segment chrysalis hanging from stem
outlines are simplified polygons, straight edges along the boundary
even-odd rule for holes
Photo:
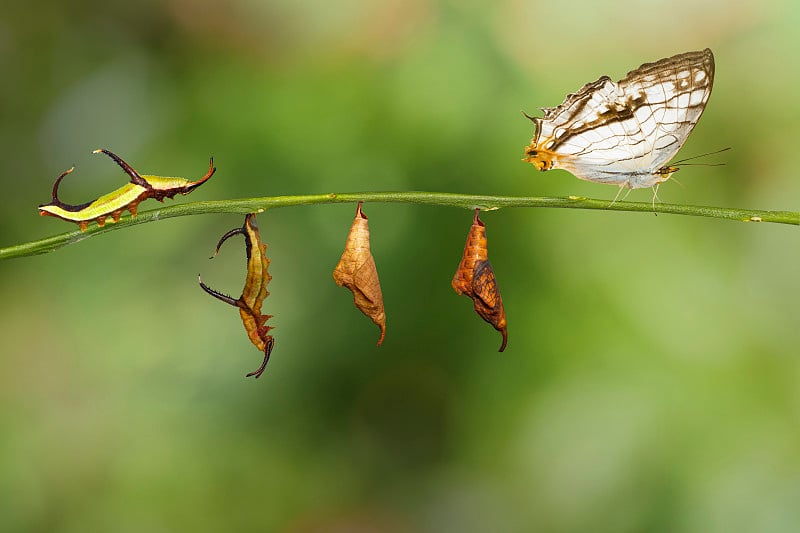
[[[381,345],[385,337],[386,325],[386,318],[381,288],[374,259],[370,250],[370,236],[367,217],[361,210],[362,202],[358,202],[356,215],[347,238],[344,251],[333,273],[333,278],[337,285],[346,287],[353,293],[355,305],[379,327],[381,332],[377,345]]]
[[[250,340],[264,355],[263,362],[257,370],[247,374],[247,377],[255,376],[257,379],[262,374],[267,364],[274,345],[274,338],[267,333],[273,328],[264,324],[273,315],[261,315],[261,308],[264,300],[269,294],[266,286],[272,278],[267,271],[270,261],[266,256],[267,245],[262,243],[254,213],[246,215],[244,225],[240,228],[236,228],[223,235],[217,244],[213,258],[217,255],[221,246],[229,237],[239,234],[243,235],[245,239],[247,262],[247,273],[245,285],[241,295],[238,299],[234,299],[211,288],[204,284],[198,275],[198,280],[202,289],[219,300],[239,308],[241,318]]]
[[[507,322],[500,293],[492,266],[488,259],[487,241],[485,225],[479,218],[479,209],[475,209],[473,222],[468,234],[461,262],[452,280],[452,286],[456,293],[470,297],[474,303],[474,308],[477,314],[502,334],[503,339],[499,352],[504,351],[507,343]]]

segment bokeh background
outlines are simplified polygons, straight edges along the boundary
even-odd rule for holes
[[[197,288],[197,272],[213,287],[237,295],[244,277],[241,241],[229,242],[214,262],[207,259],[220,234],[242,223],[241,215],[184,217],[105,234],[46,255],[0,262],[0,531],[271,531],[296,533],[336,531],[795,532],[800,522],[800,257],[797,228],[652,214],[510,209],[483,215],[509,321],[510,346],[498,355],[499,338],[449,286],[472,216],[468,211],[430,206],[366,204],[389,319],[386,343],[376,349],[377,328],[353,308],[351,296],[330,279],[353,215],[353,205],[297,207],[259,215],[274,277],[265,309],[274,316],[276,347],[266,373],[258,382],[243,377],[260,362],[235,313]],[[680,156],[733,147],[711,159],[724,167],[686,167],[659,191],[662,202],[798,210],[800,191],[797,169],[800,4],[790,0],[598,2],[396,0],[290,1],[226,0],[11,2],[0,12],[0,144],[2,148],[0,246],[72,230],[61,220],[36,216],[57,174],[74,163],[76,171],[62,186],[62,199],[78,204],[119,186],[126,178],[109,160],[89,153],[98,146],[114,150],[144,173],[199,177],[213,154],[219,173],[183,201],[368,190],[425,190],[508,195],[580,195],[612,199],[616,188],[581,182],[563,171],[539,173],[519,160],[534,128],[520,113],[559,104],[565,95],[605,73],[617,79],[641,63],[709,45],[716,53],[717,78],[707,111]],[[650,201],[651,191],[633,191],[629,200]]]

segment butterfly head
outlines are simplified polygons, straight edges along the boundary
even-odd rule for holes
[[[526,148],[525,153],[526,157],[522,161],[533,164],[536,169],[540,171],[545,171],[553,168],[555,154],[547,150],[543,150],[539,145],[531,144]]]
[[[668,180],[671,176],[671,175],[679,170],[679,167],[673,166],[666,166],[658,169],[654,174],[656,177],[655,183],[662,183]]]

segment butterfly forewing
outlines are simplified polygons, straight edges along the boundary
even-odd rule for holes
[[[713,84],[714,64],[712,52],[707,50],[686,53],[639,66],[616,84],[606,76],[585,85],[576,93],[568,95],[560,107],[544,109],[544,117],[534,119],[536,130],[531,145],[526,149],[527,159],[539,169],[562,168],[585,180],[622,185],[634,188],[649,187],[668,178],[662,167],[682,146],[705,108]]]
[[[648,140],[652,141],[653,160],[652,164],[657,168],[663,165],[677,153],[698,121],[706,105],[713,85],[714,67],[713,54],[707,49],[703,51],[685,53],[653,63],[646,64],[629,73],[619,84],[628,98],[633,101],[643,94],[645,103],[634,110],[634,116]]]

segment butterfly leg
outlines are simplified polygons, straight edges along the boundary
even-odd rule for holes
[[[621,184],[620,186],[619,184],[619,189],[614,199],[609,206],[610,207],[614,205],[618,200],[624,188],[628,187],[627,191],[620,201],[624,201],[628,196],[632,190],[627,184]]]
[[[658,216],[657,215],[657,213],[655,209],[655,204],[657,200],[660,202],[660,200],[658,197],[658,191],[660,184],[659,182],[652,187],[653,191],[652,207],[654,215]]]
[[[624,184],[622,184],[620,185],[617,193],[609,206],[610,207],[614,205],[617,201],[622,193],[624,186]]]

